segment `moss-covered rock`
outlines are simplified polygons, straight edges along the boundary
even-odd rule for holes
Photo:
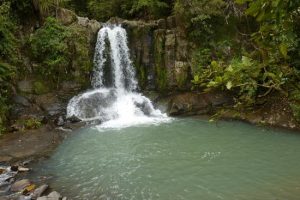
[[[44,83],[40,81],[36,81],[35,83],[34,81],[33,87],[34,93],[38,95],[45,94],[48,92],[49,92],[49,88]]]

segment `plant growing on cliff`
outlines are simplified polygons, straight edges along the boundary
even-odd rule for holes
[[[78,69],[80,76],[84,76],[86,72],[90,70],[91,65],[91,61],[89,53],[89,45],[86,33],[83,33],[81,29],[79,29],[74,26],[66,27],[59,23],[55,18],[49,17],[46,21],[43,27],[37,30],[30,38],[29,42],[31,49],[33,59],[38,63],[38,66],[34,68],[35,73],[42,75],[43,77],[47,76],[51,80],[55,82],[58,86],[62,80],[74,78],[72,72],[77,69]]]
[[[50,77],[57,83],[59,82],[59,78],[67,74],[69,61],[68,62],[69,52],[67,40],[71,37],[71,34],[66,28],[56,21],[56,19],[49,17],[46,21],[43,27],[37,30],[35,34],[30,38],[30,44],[32,52],[33,58],[39,63],[41,63],[39,67],[35,70],[44,76]]]

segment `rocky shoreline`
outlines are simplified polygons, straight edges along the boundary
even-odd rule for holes
[[[76,130],[86,125],[82,122],[74,122],[66,121],[63,126],[57,126],[50,124],[45,125],[38,129],[34,130],[20,131],[4,135],[0,139],[0,199],[7,200],[28,200],[32,199],[45,200],[66,200],[67,198],[62,196],[57,192],[52,190],[50,186],[46,182],[46,180],[41,180],[39,184],[38,184],[33,181],[28,179],[27,176],[34,170],[30,167],[40,160],[47,159],[62,142],[66,138]]]
[[[2,198],[8,200],[12,199],[23,200],[29,200],[33,199],[40,200],[67,200],[67,198],[62,196],[56,191],[51,191],[48,184],[37,185],[28,179],[23,179],[24,174],[29,173],[30,168],[25,167],[30,163],[26,162],[22,162],[17,165],[7,166],[0,166],[0,194],[6,195]]]

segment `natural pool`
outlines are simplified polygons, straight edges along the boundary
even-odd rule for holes
[[[189,200],[213,200],[217,199],[232,200],[278,200],[300,200],[300,135],[279,130],[271,130],[238,122],[228,122],[210,123],[204,120],[189,118],[187,119],[175,119],[168,123],[135,126],[121,129],[86,128],[75,133],[62,144],[50,159],[39,163],[33,176],[51,176],[50,182],[52,187],[71,199],[81,199],[94,200],[103,199],[120,200],[124,199],[141,200],[148,199],[159,200],[178,200],[182,199]]]

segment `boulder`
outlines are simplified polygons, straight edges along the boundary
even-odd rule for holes
[[[11,187],[11,191],[14,192],[19,192],[24,190],[27,186],[31,185],[30,181],[28,179],[25,179],[18,181],[14,183]]]
[[[54,191],[52,192],[47,196],[48,198],[57,199],[61,199],[62,197],[58,192]]]
[[[58,21],[59,21],[64,25],[69,25],[71,24],[77,20],[76,14],[72,11],[67,9],[61,8],[60,7],[57,11],[57,17]]]
[[[54,191],[52,192],[47,196],[39,197],[38,196],[37,200],[61,200],[62,198],[62,197],[58,192]]]
[[[29,107],[31,104],[27,98],[23,96],[19,95],[14,95],[12,99],[14,103],[25,107]]]
[[[21,80],[23,81],[19,81],[17,84],[18,91],[22,93],[29,93],[29,94],[33,92],[33,85],[32,81],[28,80]]]
[[[41,197],[42,194],[47,190],[49,186],[45,184],[41,186],[36,189],[35,190],[32,194],[31,197],[32,199],[36,199],[40,197]]]
[[[55,124],[58,126],[63,126],[65,123],[65,118],[63,116],[59,116],[56,120],[55,118]]]
[[[74,115],[70,117],[67,119],[67,120],[72,123],[78,123],[82,121],[82,120],[77,117]]]
[[[101,27],[101,23],[99,23],[99,22],[95,20],[91,20],[86,17],[77,17],[77,21],[78,25],[88,28],[91,32],[95,34],[96,33],[98,32]]]

